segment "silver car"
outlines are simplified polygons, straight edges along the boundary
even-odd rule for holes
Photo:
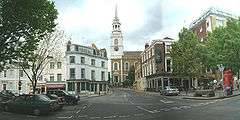
[[[179,95],[180,92],[179,91],[175,86],[165,86],[163,90],[161,91],[162,95]]]

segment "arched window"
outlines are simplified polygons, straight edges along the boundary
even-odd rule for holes
[[[128,71],[129,69],[129,63],[127,62],[125,62],[125,70]]]
[[[114,63],[114,67],[113,65],[114,69],[114,70],[118,70],[118,63]]]
[[[118,39],[114,39],[114,45],[118,45]]]
[[[171,72],[171,59],[169,57],[166,61],[166,72]]]

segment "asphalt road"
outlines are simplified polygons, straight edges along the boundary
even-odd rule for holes
[[[129,90],[119,90],[117,89],[113,91],[113,94],[104,96],[88,98],[82,98],[81,102],[76,106],[67,106],[62,110],[48,115],[40,116],[35,116],[24,114],[20,114],[4,112],[0,112],[0,120],[63,120],[65,119],[70,120],[240,120],[240,102],[239,104],[240,96],[230,98],[215,100],[191,100],[181,99],[181,96],[171,96],[167,97],[159,95],[136,92]]]

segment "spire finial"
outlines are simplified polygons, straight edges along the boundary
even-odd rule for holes
[[[117,4],[116,2],[115,9],[115,18],[118,18],[117,8]]]

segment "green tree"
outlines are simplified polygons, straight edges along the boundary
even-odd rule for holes
[[[183,28],[179,34],[179,41],[176,42],[172,44],[172,49],[170,53],[173,60],[173,73],[183,77],[189,77],[191,78],[200,76],[202,72],[203,66],[202,62],[201,55],[200,51],[202,51],[202,47],[198,40],[196,36],[192,31],[185,28]]]
[[[46,34],[53,32],[56,25],[55,20],[57,17],[57,10],[53,2],[48,0],[1,0],[0,3],[0,57],[0,71],[2,71],[7,64],[12,62],[20,57],[33,56],[34,52],[38,45],[38,42],[42,40]]]
[[[209,64],[212,69],[217,69],[217,65],[222,64],[226,67],[230,67],[236,75],[236,73],[238,73],[240,66],[240,24],[240,20],[235,20],[233,19],[228,21],[226,26],[216,28],[213,32],[208,34],[207,41],[205,44],[206,48],[207,46],[207,51],[205,52],[208,64]]]
[[[135,80],[135,70],[134,66],[130,66],[130,68],[128,74],[129,85],[132,86]]]

